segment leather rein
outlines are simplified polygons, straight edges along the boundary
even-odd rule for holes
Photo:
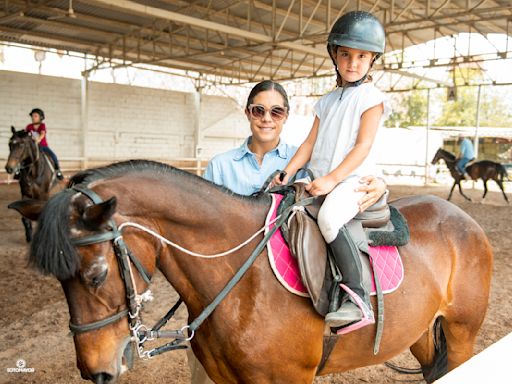
[[[79,238],[72,239],[72,243],[77,247],[111,241],[113,246],[125,288],[127,308],[113,315],[88,324],[75,324],[70,321],[69,327],[72,334],[76,334],[93,331],[112,324],[128,316],[130,331],[132,336],[131,341],[135,344],[139,357],[147,359],[168,351],[189,348],[184,342],[189,341],[194,337],[194,333],[240,280],[253,263],[257,257],[263,250],[270,238],[285,222],[292,211],[298,207],[310,204],[309,198],[289,206],[277,219],[273,227],[268,231],[249,257],[226,285],[213,300],[191,323],[178,330],[170,331],[160,330],[173,316],[183,301],[180,297],[173,307],[151,329],[143,324],[140,314],[142,307],[142,303],[149,294],[137,294],[132,272],[131,263],[149,286],[151,277],[140,261],[129,249],[123,239],[122,234],[113,219],[109,221],[110,231]],[[78,184],[70,187],[74,190],[85,195],[95,204],[103,202],[102,198],[90,189],[83,185]],[[144,350],[144,343],[156,338],[172,338],[170,342],[150,350]]]

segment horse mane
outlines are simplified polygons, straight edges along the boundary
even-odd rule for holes
[[[198,188],[212,187],[234,198],[248,202],[261,203],[270,203],[270,197],[265,193],[259,193],[253,196],[247,196],[238,194],[225,187],[218,185],[188,172],[163,163],[147,160],[130,160],[116,163],[105,166],[82,171],[72,176],[68,183],[68,188],[78,184],[88,185],[96,181],[110,178],[114,178],[132,172],[148,172],[157,174],[160,178],[166,175],[171,175],[175,177],[182,177],[186,180],[192,183],[197,183]]]
[[[51,197],[45,205],[38,222],[38,226],[32,242],[29,263],[43,273],[53,275],[62,281],[74,277],[79,270],[81,261],[80,256],[72,242],[69,225],[71,197],[77,192],[70,187],[79,184],[86,186],[96,181],[119,176],[133,172],[153,172],[161,177],[168,174],[185,178],[193,183],[201,184],[199,190],[207,186],[215,188],[232,197],[246,201],[258,203],[270,203],[270,198],[268,194],[260,194],[256,196],[243,196],[187,172],[162,163],[145,160],[130,160],[101,167],[82,171],[74,175],[68,183],[67,188]]]
[[[455,161],[456,157],[455,155],[448,151],[442,148],[439,148],[439,151],[443,153],[445,156],[450,157],[448,158],[452,161]]]
[[[44,274],[52,274],[60,280],[65,280],[75,276],[79,269],[81,261],[80,256],[71,240],[69,224],[70,209],[69,209],[71,198],[75,192],[68,189],[60,192],[51,197],[45,205],[38,221],[38,226],[31,244],[31,249],[29,259],[29,264],[35,267]]]

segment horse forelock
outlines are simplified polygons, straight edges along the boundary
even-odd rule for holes
[[[74,277],[77,273],[80,267],[80,256],[75,247],[71,241],[70,228],[71,198],[75,192],[71,190],[63,190],[55,195],[46,203],[38,221],[38,226],[32,242],[29,263],[45,274],[49,274],[53,275],[62,281]]]

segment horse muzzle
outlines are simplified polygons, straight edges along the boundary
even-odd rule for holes
[[[104,371],[97,372],[85,370],[79,367],[81,371],[81,375],[83,379],[92,381],[96,384],[112,384],[116,383],[119,377],[124,373],[133,367],[133,357],[134,355],[132,342],[130,337],[126,337],[122,342],[118,350],[118,353],[111,366],[114,369],[108,369]]]

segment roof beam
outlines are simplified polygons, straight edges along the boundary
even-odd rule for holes
[[[306,53],[310,53],[316,56],[323,57],[327,55],[325,51],[299,43],[291,42],[274,42],[272,36],[265,35],[206,20],[185,15],[175,12],[164,10],[157,8],[143,5],[127,0],[91,0],[94,2],[110,8],[115,8],[134,13],[141,14],[152,17],[169,20],[201,28],[229,34],[231,36],[235,36],[243,40],[248,39],[261,43],[274,44],[289,49]]]

